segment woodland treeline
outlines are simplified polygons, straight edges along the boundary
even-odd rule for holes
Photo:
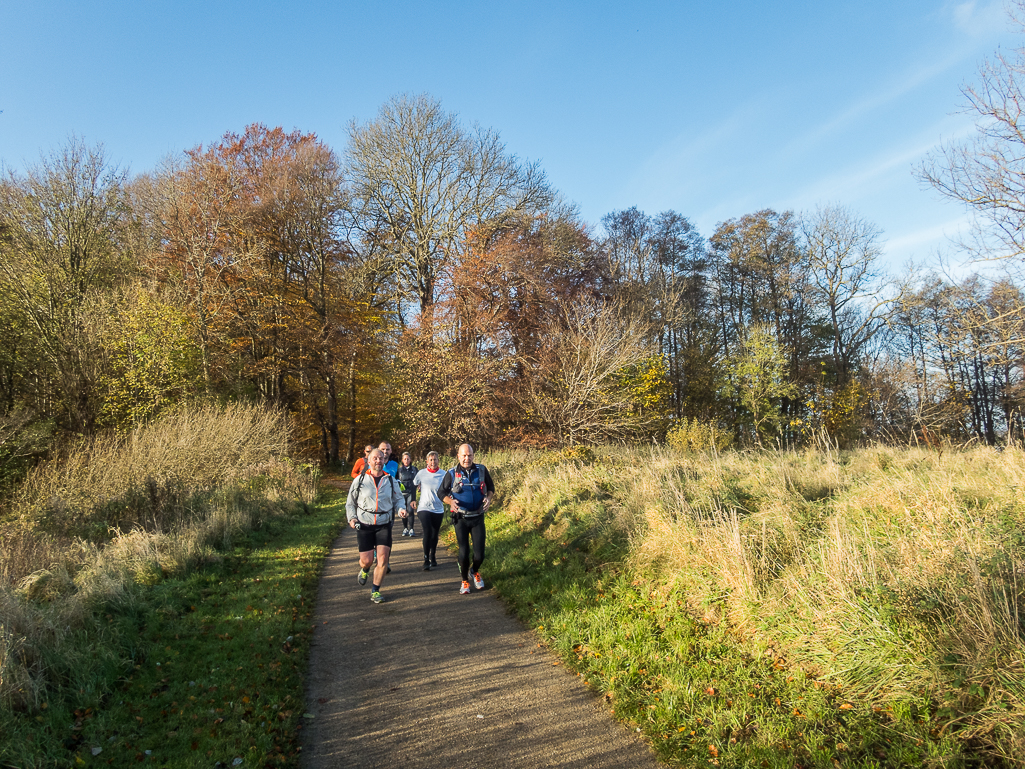
[[[681,212],[620,210],[588,224],[552,185],[541,167],[510,154],[496,132],[462,122],[429,95],[393,97],[371,121],[350,123],[345,153],[337,153],[312,134],[254,125],[170,158],[156,170],[134,176],[109,164],[102,148],[73,139],[24,173],[8,171],[0,183],[0,436],[5,472],[46,453],[69,436],[130,428],[195,399],[258,400],[289,412],[302,451],[327,463],[348,462],[365,441],[385,434],[406,448],[448,448],[466,439],[479,446],[560,446],[605,441],[655,441],[699,427],[733,445],[802,445],[815,442],[946,440],[997,443],[1020,433],[1023,389],[1022,286],[1015,278],[976,273],[955,280],[937,271],[886,275],[880,264],[882,236],[876,227],[841,205],[806,212],[760,210],[721,223],[706,237]]]

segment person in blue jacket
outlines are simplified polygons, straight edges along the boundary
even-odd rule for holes
[[[390,443],[382,441],[378,448],[384,455],[384,471],[393,477],[396,477],[398,468],[398,464],[392,457],[392,447]]]
[[[446,473],[438,492],[444,503],[450,507],[454,530],[458,546],[458,560],[462,580],[459,594],[468,594],[471,575],[476,589],[482,590],[485,584],[479,570],[485,556],[485,543],[486,535],[484,517],[494,495],[494,484],[486,466],[474,463],[474,452],[471,444],[464,444],[459,447],[457,455],[458,464]],[[470,556],[472,540],[472,561]]]

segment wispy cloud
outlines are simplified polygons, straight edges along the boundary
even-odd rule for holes
[[[974,123],[968,116],[955,119],[946,119],[918,132],[918,136],[900,145],[864,158],[834,173],[823,176],[799,188],[785,202],[788,207],[802,208],[819,203],[824,200],[860,198],[877,191],[896,172],[911,174],[915,166],[946,141],[957,141],[970,135],[974,130]]]
[[[696,135],[686,131],[654,150],[623,187],[626,196],[633,199],[671,195],[696,174],[707,173],[708,157],[719,156],[725,166],[738,157],[738,150],[750,145],[752,126],[758,126],[779,109],[777,95],[767,94],[735,107],[730,115]],[[767,153],[764,146],[759,147],[758,165],[762,167],[791,168],[796,158],[807,154],[810,148],[831,136],[849,129],[860,120],[868,118],[875,112],[903,98],[924,84],[954,67],[966,57],[965,51],[957,51],[909,72],[809,129],[796,133],[793,139]],[[855,170],[832,175],[814,184],[812,188],[798,193],[795,197],[821,199],[823,190],[838,184],[828,196],[834,198],[846,189],[857,187],[901,164],[908,164],[922,156],[937,144],[934,138],[915,146],[891,151],[888,156],[872,159]],[[958,135],[965,130],[959,126]]]
[[[825,138],[848,129],[862,118],[903,98],[937,77],[949,71],[978,52],[979,39],[994,36],[1007,31],[1008,19],[1003,3],[997,1],[986,3],[971,1],[948,5],[944,12],[957,28],[969,38],[934,61],[924,63],[885,84],[826,120],[797,136],[780,150],[780,156],[784,158],[802,151]]]
[[[672,205],[688,213],[703,230],[722,220],[764,207],[806,209],[827,201],[879,209],[881,199],[901,208],[916,193],[911,171],[944,141],[958,140],[970,134],[975,126],[970,116],[949,114],[927,126],[915,125],[901,109],[932,83],[980,56],[981,39],[1007,30],[1006,16],[1000,1],[973,0],[957,4],[951,3],[936,12],[950,29],[960,30],[952,42],[913,67],[862,88],[862,93],[831,113],[814,109],[821,93],[810,91],[801,98],[805,110],[788,108],[784,94],[767,92],[731,107],[730,113],[696,131],[697,120],[652,151],[620,189],[620,198],[652,211]],[[864,126],[876,138],[873,145],[861,135]],[[784,140],[770,141],[788,128],[792,129]]]
[[[779,156],[784,158],[805,150],[810,146],[829,136],[846,130],[859,120],[875,111],[904,97],[937,76],[947,71],[964,59],[966,53],[958,52],[946,56],[937,61],[921,66],[859,100],[823,122],[803,132],[779,150]]]
[[[689,130],[683,131],[651,152],[644,163],[633,173],[623,186],[623,197],[640,201],[648,199],[663,200],[677,196],[682,185],[703,185],[710,172],[709,158],[728,158],[742,145],[751,125],[764,118],[767,107],[763,98],[736,106],[730,114],[696,134]]]
[[[945,7],[944,11],[949,14],[956,28],[973,38],[983,38],[1006,32],[1009,24],[1009,18],[1003,2],[995,2],[981,3],[976,0],[969,0],[968,2],[952,3]]]
[[[764,114],[762,99],[736,106],[733,112],[696,135],[688,131],[682,132],[671,140],[656,149],[635,175],[634,179],[643,179],[655,174],[665,175],[668,166],[678,168],[689,164],[696,160],[705,161],[709,152],[724,146],[731,146],[747,129],[760,114]]]
[[[926,255],[929,251],[936,252],[941,251],[943,246],[949,246],[952,239],[957,237],[959,233],[963,232],[970,222],[966,214],[934,225],[913,230],[888,239],[883,246],[888,257],[892,259]]]

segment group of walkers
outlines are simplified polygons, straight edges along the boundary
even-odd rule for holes
[[[353,480],[346,502],[347,521],[356,532],[359,557],[358,585],[364,586],[371,577],[371,601],[381,603],[384,599],[379,590],[385,575],[391,571],[389,564],[395,518],[403,520],[403,536],[415,537],[414,522],[419,517],[422,532],[424,572],[437,567],[436,550],[447,504],[458,546],[458,561],[461,577],[460,594],[469,594],[471,580],[479,591],[485,586],[479,570],[485,555],[485,515],[494,495],[494,484],[486,466],[475,463],[473,447],[465,443],[458,448],[456,466],[447,471],[441,471],[439,453],[432,451],[426,455],[426,468],[417,470],[408,451],[402,454],[400,464],[391,458],[391,444],[383,441],[376,449],[368,444],[352,469]]]

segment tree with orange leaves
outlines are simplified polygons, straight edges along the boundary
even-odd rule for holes
[[[625,371],[651,356],[650,343],[636,322],[617,325],[620,316],[600,309],[607,279],[602,260],[583,227],[572,216],[537,217],[522,220],[514,227],[479,228],[470,233],[464,252],[451,263],[445,298],[436,305],[432,327],[421,326],[408,332],[399,355],[405,384],[401,398],[406,437],[415,445],[445,445],[464,440],[476,441],[475,445],[516,444],[544,445],[581,441],[583,431],[592,430],[596,439],[625,431],[599,430],[600,425],[623,424],[610,415],[623,406],[620,400],[609,406],[608,393],[628,392],[630,384],[620,387]],[[566,373],[587,356],[604,359],[605,368],[578,387],[581,372]],[[584,422],[573,418],[600,401],[609,408],[590,409]],[[564,386],[568,377],[576,377],[576,384]]]
[[[212,150],[204,152],[201,146],[165,163],[156,185],[155,215],[161,221],[165,278],[176,290],[180,301],[190,309],[200,347],[203,379],[207,393],[212,392],[214,385],[214,356],[218,350],[219,338],[231,315],[232,294],[239,276],[255,258],[255,250],[247,247],[239,236],[247,230],[250,211],[243,201],[243,182],[241,168]]]
[[[162,176],[165,253],[169,276],[192,306],[202,350],[206,383],[238,392],[251,392],[295,414],[303,439],[331,464],[341,460],[342,409],[339,380],[354,372],[357,351],[373,340],[372,327],[381,321],[361,287],[365,272],[354,265],[345,227],[347,203],[337,157],[314,135],[251,124],[243,134],[229,133],[208,148],[196,147]],[[354,438],[355,402],[350,402],[349,454]]]

